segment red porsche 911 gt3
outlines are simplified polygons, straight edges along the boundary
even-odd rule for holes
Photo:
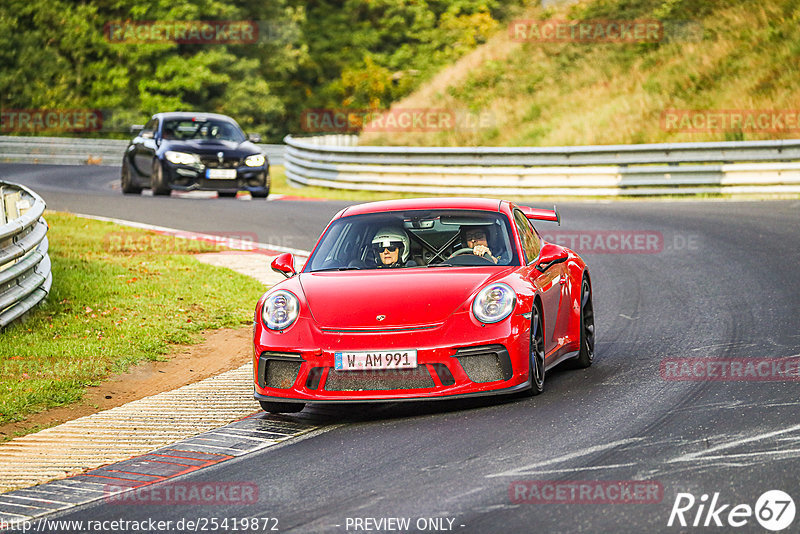
[[[591,280],[586,264],[574,251],[544,241],[530,221],[560,221],[555,210],[534,209],[499,200],[439,198],[375,202],[342,209],[329,223],[300,272],[295,272],[292,254],[277,256],[271,267],[289,277],[260,297],[255,312],[254,345],[254,395],[266,412],[293,412],[302,410],[306,403],[326,403],[446,399],[527,391],[534,395],[542,392],[546,371],[563,362],[576,367],[589,367],[594,354],[594,324]]]

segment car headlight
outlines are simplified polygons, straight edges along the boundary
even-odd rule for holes
[[[511,314],[516,304],[516,293],[511,287],[503,283],[495,283],[486,287],[479,292],[474,301],[472,307],[472,311],[477,320],[483,323],[495,323],[503,320]]]
[[[292,324],[297,318],[299,314],[299,302],[296,296],[289,292],[284,290],[280,290],[271,294],[265,301],[262,310],[262,320],[267,327],[273,330],[283,330]]]
[[[251,167],[257,167],[265,165],[266,159],[263,154],[256,154],[249,156],[245,159],[245,165]]]
[[[166,151],[165,156],[168,161],[174,164],[187,165],[192,165],[200,162],[199,158],[196,154],[192,154],[180,152],[172,151]]]

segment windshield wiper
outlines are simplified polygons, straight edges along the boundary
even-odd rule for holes
[[[312,270],[311,272],[315,272],[336,271],[359,270],[361,270],[361,268],[356,266],[346,266],[344,267],[331,267],[329,268]]]
[[[433,264],[429,264],[425,267],[451,267],[454,265],[447,263],[437,263]]]

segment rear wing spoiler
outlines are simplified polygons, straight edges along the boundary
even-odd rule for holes
[[[548,209],[534,208],[522,206],[518,207],[525,215],[529,220],[540,220],[544,221],[557,222],[560,227],[560,215],[555,205],[552,210]]]

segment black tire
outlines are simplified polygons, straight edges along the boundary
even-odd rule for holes
[[[140,194],[143,188],[134,184],[131,174],[130,165],[126,156],[123,160],[120,181],[123,194]]]
[[[170,189],[164,184],[164,177],[163,168],[159,160],[156,157],[153,161],[151,176],[151,188],[154,196],[170,195]]]
[[[538,395],[543,392],[545,376],[545,363],[544,334],[542,314],[538,305],[534,305],[531,315],[530,343],[529,381],[531,386],[527,393],[531,396]]]
[[[578,356],[570,362],[572,368],[588,368],[592,364],[594,356],[595,330],[591,287],[587,278],[585,276],[582,281],[580,315],[580,347]]]
[[[253,198],[267,198],[271,187],[271,179],[268,173],[265,179],[265,188],[263,192],[252,193]]]
[[[274,413],[294,413],[302,411],[305,406],[305,403],[278,402],[264,401],[259,401],[261,407],[264,411]]]

